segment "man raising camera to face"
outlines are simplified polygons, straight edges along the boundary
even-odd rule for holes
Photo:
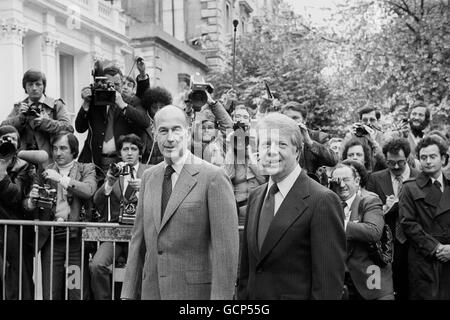
[[[71,124],[70,117],[64,102],[60,99],[53,99],[45,95],[46,83],[46,78],[44,73],[38,70],[30,69],[23,76],[22,85],[27,97],[23,100],[15,104],[12,111],[6,120],[2,122],[2,125],[12,125],[17,129],[20,135],[20,139],[21,149],[28,150],[43,150],[47,152],[50,159],[43,164],[45,166],[52,162],[50,138],[63,131],[73,132],[74,130]]]
[[[141,177],[148,166],[140,162],[140,158],[143,150],[143,145],[139,137],[133,134],[130,134],[125,136],[121,136],[118,142],[118,146],[122,161],[111,166],[106,175],[106,180],[102,187],[98,189],[94,196],[94,203],[98,209],[102,212],[102,221],[117,222],[127,224],[134,224],[134,212],[129,212],[136,208],[141,181]],[[127,252],[128,245],[125,243],[117,243],[114,256],[113,242],[104,242],[99,247],[90,265],[91,279],[91,289],[95,300],[111,300],[112,296],[111,287],[109,266],[114,262],[122,255]]]
[[[105,68],[101,77],[103,79],[97,82],[97,77],[95,78],[96,82],[90,87],[84,88],[81,94],[84,101],[75,121],[75,128],[80,134],[88,131],[88,135],[78,161],[84,163],[88,163],[92,162],[96,165],[99,181],[103,180],[105,172],[109,169],[110,164],[119,161],[119,156],[116,147],[116,142],[120,136],[134,133],[139,136],[149,126],[150,122],[141,104],[139,99],[134,96],[129,104],[125,103],[122,97],[122,73],[118,68],[114,67]],[[109,96],[107,91],[115,91],[111,98],[104,98]]]

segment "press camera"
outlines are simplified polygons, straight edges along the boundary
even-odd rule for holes
[[[342,178],[334,178],[329,180],[329,189],[334,190],[332,191],[338,190],[339,186],[340,187],[343,180]]]
[[[9,136],[3,136],[2,140],[1,138],[0,141],[0,159],[7,159],[12,157],[16,152],[16,148],[11,139]]]
[[[38,196],[39,197],[34,200],[37,207],[41,208],[42,209],[46,208],[47,209],[51,209],[56,203],[57,197],[57,193],[56,189],[51,189],[50,185],[45,184],[42,186],[37,186],[38,190]]]
[[[120,162],[122,163],[111,163],[110,166],[110,171],[113,176],[116,177],[121,176],[119,175],[125,176],[123,175],[128,175],[131,173],[131,169],[132,165],[131,164]]]
[[[94,70],[92,70],[92,74],[94,81],[90,86],[92,94],[92,101],[93,105],[97,106],[101,106],[114,105],[115,103],[115,97],[116,93],[114,83],[110,82],[105,75],[101,61],[96,61],[94,65]]]
[[[197,74],[191,76],[191,90],[188,96],[189,101],[192,103],[193,109],[197,112],[201,110],[201,107],[207,103],[207,93],[212,94],[214,90],[213,85],[205,82],[202,76],[201,77],[199,73],[195,73]]]

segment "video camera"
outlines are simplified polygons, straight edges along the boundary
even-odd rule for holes
[[[360,123],[355,123],[353,126],[354,130],[354,134],[358,137],[362,137],[368,135],[369,135],[369,133],[366,129],[364,124]],[[366,126],[370,127],[372,126],[368,125]]]
[[[36,206],[42,209],[44,208],[49,209],[50,209],[56,204],[57,196],[57,190],[55,189],[50,189],[50,185],[45,184],[42,186],[37,186],[38,190],[38,195],[39,195],[37,199],[35,199]]]
[[[132,165],[127,163],[112,163],[110,164],[110,168],[111,174],[115,177],[117,177],[121,175],[128,175],[131,173],[131,169]]]
[[[102,64],[100,61],[96,61],[94,65],[94,70],[92,70],[92,74],[94,81],[94,83],[90,85],[91,90],[92,94],[92,101],[93,105],[97,106],[101,106],[114,105],[115,103],[115,97],[116,93],[115,88],[113,83],[106,80],[109,79],[105,76]]]
[[[188,96],[189,101],[192,103],[195,112],[199,112],[201,109],[201,107],[207,103],[207,96],[206,92],[212,95],[214,88],[211,83],[206,83],[203,78],[199,73],[195,73],[197,74],[191,76],[191,90]]]
[[[329,180],[329,189],[330,189],[334,191],[338,190],[339,186],[340,187],[343,180],[342,178],[334,178]]]
[[[15,145],[12,142],[11,138],[8,136],[3,136],[2,140],[1,138],[0,141],[0,159],[6,159],[10,158],[14,155],[15,155],[17,150],[16,149]]]

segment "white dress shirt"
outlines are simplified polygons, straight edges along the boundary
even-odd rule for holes
[[[274,214],[275,216],[277,212],[282,203],[290,190],[299,176],[301,172],[301,167],[297,163],[297,165],[293,171],[286,177],[281,181],[277,183],[278,188],[279,190],[275,195],[275,209]],[[273,184],[276,183],[272,180],[271,176],[269,179],[268,186],[266,193],[266,198],[268,193],[268,192]]]
[[[345,201],[347,205],[344,209],[345,217],[344,221],[345,231],[347,226],[347,225],[350,219],[351,213],[351,207],[355,199],[357,194],[355,193],[353,196]]]
[[[396,176],[391,173],[390,175],[394,193],[394,195],[397,199],[399,195],[397,194],[399,186],[399,183],[397,179],[396,180]],[[402,180],[403,182],[410,178],[410,168],[408,164],[406,164],[405,171],[401,174]]]
[[[440,187],[442,193],[444,190],[443,176],[442,171],[437,179],[434,179],[432,176],[431,178],[433,185],[436,180],[439,181],[441,186]]]
[[[189,155],[190,157],[191,153],[189,150],[186,150],[186,151],[182,157],[172,164],[172,168],[173,168],[175,172],[172,174],[171,178],[172,186],[172,190],[173,190],[180,175],[183,167]],[[168,165],[168,164],[165,160],[164,163],[164,168],[165,170]]]

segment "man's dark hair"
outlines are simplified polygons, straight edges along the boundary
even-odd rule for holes
[[[369,176],[368,172],[364,165],[354,160],[347,159],[343,161],[342,160],[341,164],[349,166],[353,168],[357,173],[360,178],[360,185],[361,187],[365,187],[368,180]]]
[[[20,149],[20,135],[18,131],[14,126],[8,125],[1,125],[0,128],[0,137],[6,134],[14,133],[17,135],[18,141],[17,140],[18,144],[17,149]]]
[[[439,138],[431,136],[426,136],[425,138],[421,139],[418,143],[416,147],[416,151],[417,157],[420,161],[420,150],[429,146],[434,145],[438,146],[439,150],[441,156],[446,156],[447,154],[447,148]]]
[[[375,116],[377,120],[379,120],[381,116],[381,115],[380,111],[373,107],[367,106],[369,107],[365,107],[361,109],[360,108],[359,115],[359,119],[361,120],[363,115],[369,113],[376,111],[375,112]]]
[[[342,155],[342,159],[345,160],[347,159],[347,153],[350,147],[357,146],[359,145],[362,146],[364,154],[364,164],[366,168],[366,169],[371,170],[372,166],[371,153],[372,153],[368,146],[356,138],[353,138],[346,142],[344,146]]]
[[[128,76],[124,79],[127,81],[133,83],[133,88],[136,86],[136,82],[132,77]]]
[[[115,66],[111,66],[104,69],[104,74],[107,75],[114,76],[118,74],[122,77],[123,77],[123,75],[120,69]]]
[[[382,150],[383,153],[386,158],[388,152],[392,154],[398,154],[400,150],[403,150],[405,157],[408,158],[411,152],[411,148],[409,143],[407,139],[403,138],[393,138],[388,141],[383,145]]]
[[[154,88],[149,88],[144,92],[143,99],[143,105],[150,114],[151,117],[153,118],[157,110],[152,110],[152,106],[153,106],[158,103],[162,104],[164,106],[173,104],[172,103],[172,96],[170,92],[164,88],[160,87],[152,87]]]
[[[121,135],[118,140],[116,145],[119,152],[122,148],[124,143],[130,143],[136,145],[139,149],[139,154],[142,155],[144,145],[143,144],[140,138],[135,134],[130,134],[126,135]]]
[[[281,113],[283,113],[286,111],[291,110],[296,111],[301,113],[304,120],[305,122],[308,112],[308,111],[307,107],[303,105],[298,102],[294,101],[289,101],[289,102],[282,106],[281,109]]]
[[[30,82],[34,82],[39,80],[43,80],[42,81],[44,88],[43,92],[45,95],[46,83],[46,77],[44,73],[38,70],[34,69],[30,69],[24,73],[22,81],[22,85],[25,92],[26,94],[26,84]]]
[[[52,146],[57,142],[60,140],[65,136],[67,136],[68,143],[72,154],[74,159],[78,158],[79,150],[79,143],[77,138],[73,133],[67,132],[61,132],[51,138],[50,142]]]

